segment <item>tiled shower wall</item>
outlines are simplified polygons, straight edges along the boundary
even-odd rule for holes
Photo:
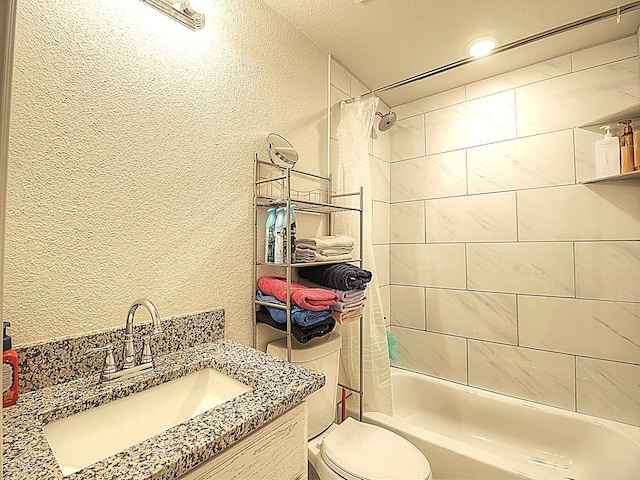
[[[390,168],[390,198],[377,194],[376,224],[389,219],[390,309],[391,329],[399,341],[402,366],[425,374],[541,403],[640,426],[640,180],[583,185],[578,182],[594,176],[594,142],[602,136],[577,126],[640,102],[640,65],[636,35],[548,61],[393,108],[400,118],[391,130],[390,164],[377,155],[374,142],[372,162],[378,169]],[[381,252],[386,248],[382,232],[375,238]]]

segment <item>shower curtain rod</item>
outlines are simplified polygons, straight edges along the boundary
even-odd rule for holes
[[[536,34],[515,41],[496,48],[487,54],[481,57],[468,57],[457,61],[422,73],[394,83],[373,90],[362,95],[369,95],[403,86],[468,64],[489,56],[504,52],[540,40],[580,27],[602,20],[613,17],[619,18],[621,15],[640,8],[640,1],[635,1],[616,8],[610,9],[594,15]],[[347,102],[352,102],[354,98],[347,100]]]

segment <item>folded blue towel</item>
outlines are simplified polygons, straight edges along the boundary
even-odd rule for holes
[[[292,304],[291,307],[291,321],[296,324],[305,327],[314,325],[325,320],[331,316],[332,312],[331,308],[319,311],[311,311]],[[286,323],[286,311],[278,308],[266,306],[266,308],[273,319],[277,322],[282,324]],[[265,295],[259,288],[256,292],[256,299],[260,301],[281,305],[286,305],[275,297],[269,295]]]

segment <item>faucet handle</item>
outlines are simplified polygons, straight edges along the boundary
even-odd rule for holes
[[[115,373],[117,369],[115,359],[113,353],[113,345],[111,344],[104,345],[106,346],[92,348],[87,350],[84,354],[91,354],[106,351],[106,353],[102,368],[102,375]]]
[[[150,342],[151,336],[149,335],[145,335],[142,337],[143,345],[141,359],[140,363],[145,364],[152,363],[153,358],[150,346]]]
[[[143,335],[142,339],[143,343],[141,359],[141,364],[153,363],[153,355],[151,349],[150,343],[151,339],[160,338],[166,336],[162,331],[158,333],[154,333],[150,335]]]

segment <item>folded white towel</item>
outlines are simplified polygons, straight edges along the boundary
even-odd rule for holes
[[[336,247],[332,248],[328,248],[308,249],[315,251],[320,254],[329,256],[332,255],[336,255],[351,254],[353,247]]]
[[[318,250],[343,247],[349,248],[349,247],[353,248],[354,244],[354,240],[350,237],[345,235],[340,235],[336,236],[325,236],[306,238],[297,238],[297,245],[303,248],[308,248]]]
[[[345,261],[352,260],[353,256],[349,253],[342,253],[330,254],[326,255],[311,249],[300,248],[296,247],[295,258],[295,263],[311,263],[316,262],[339,261]]]

